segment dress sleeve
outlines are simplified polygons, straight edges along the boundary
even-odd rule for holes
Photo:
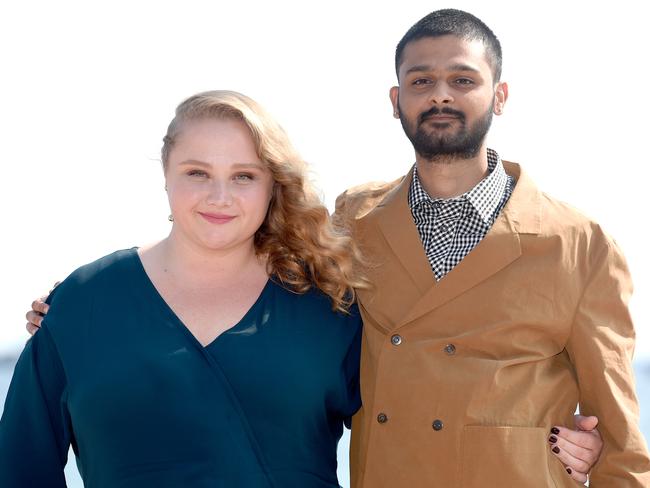
[[[628,301],[632,291],[631,281],[624,258],[615,243],[603,235],[596,246],[591,246],[590,259],[591,276],[585,287],[575,315],[567,350],[576,369],[580,392],[580,412],[585,415],[597,415],[600,422],[598,428],[604,439],[604,449],[590,476],[591,488],[618,487],[650,487],[650,464],[647,447],[639,428],[639,409],[636,395],[632,365],[635,335],[628,307]]]
[[[349,318],[350,326],[356,328],[356,332],[351,342],[345,358],[343,366],[346,380],[347,390],[347,399],[346,410],[344,413],[344,424],[349,429],[351,428],[352,416],[358,411],[361,406],[360,387],[360,355],[362,331],[361,318],[358,310],[355,305],[350,311],[351,315]]]
[[[3,414],[0,423],[0,486],[5,488],[46,487],[51,488],[66,487],[64,469],[71,440],[71,427],[65,404],[66,381],[62,364],[53,341],[45,325],[27,344],[16,365],[5,403]]]

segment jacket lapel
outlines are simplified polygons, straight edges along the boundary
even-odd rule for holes
[[[516,164],[504,162],[506,172],[515,178],[516,186],[508,202],[488,233],[476,247],[449,273],[433,287],[426,292],[397,326],[401,327],[448,302],[468,290],[491,277],[517,259],[522,254],[520,234],[536,234],[540,232],[541,224],[541,193]],[[402,256],[407,257],[415,255],[411,247],[411,252]]]
[[[435,284],[435,279],[425,254],[423,247],[408,206],[408,193],[413,173],[409,173],[371,212],[357,221],[357,236],[361,239],[363,251],[369,262],[369,277],[373,287],[368,290],[359,290],[359,304],[365,315],[364,320],[367,326],[371,324],[387,332],[395,328],[414,306]],[[368,316],[372,317],[372,321],[367,320]]]
[[[375,217],[381,231],[392,251],[419,291],[422,296],[435,284],[435,279],[426,255],[408,204],[408,192],[411,184],[413,170],[408,174],[389,196],[384,203],[378,206]]]

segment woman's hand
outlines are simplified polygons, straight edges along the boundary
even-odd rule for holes
[[[570,476],[578,482],[585,483],[588,479],[589,472],[597,461],[603,448],[603,442],[600,434],[596,428],[599,419],[593,416],[587,417],[576,415],[575,420],[576,431],[559,426],[552,427],[548,439],[552,453],[561,460]]]

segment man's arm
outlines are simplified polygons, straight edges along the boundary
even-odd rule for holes
[[[635,333],[627,304],[632,291],[631,281],[624,258],[615,243],[609,239],[598,229],[594,229],[589,248],[588,265],[590,273],[575,315],[567,348],[571,360],[576,370],[580,393],[580,412],[587,415],[597,415],[600,419],[600,430],[604,440],[604,449],[590,476],[591,488],[608,487],[650,487],[650,460],[647,447],[639,428],[639,411],[632,368]]]

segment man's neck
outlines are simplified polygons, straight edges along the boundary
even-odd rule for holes
[[[416,155],[416,163],[419,181],[424,189],[431,198],[440,199],[446,199],[460,196],[475,187],[488,173],[487,149],[484,145],[475,157],[467,159],[459,159],[453,158],[430,161]]]

